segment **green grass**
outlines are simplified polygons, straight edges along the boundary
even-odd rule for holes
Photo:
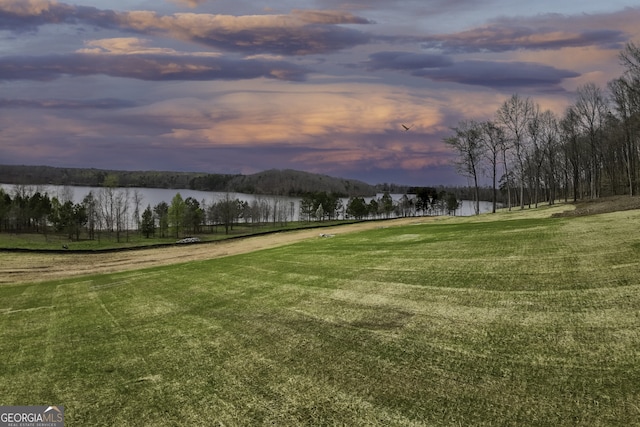
[[[215,241],[238,237],[274,232],[295,230],[353,223],[359,221],[349,220],[331,220],[333,221],[291,222],[284,224],[279,223],[253,224],[237,224],[226,234],[224,227],[219,225],[211,230],[208,226],[199,233],[180,233],[178,239],[172,231],[168,237],[161,238],[156,236],[144,237],[141,233],[134,231],[122,232],[118,240],[115,233],[100,232],[96,234],[94,239],[90,239],[83,233],[78,240],[71,240],[65,233],[24,233],[0,232],[0,249],[54,250],[61,250],[63,245],[72,250],[83,251],[93,251],[123,248],[131,248],[173,244],[180,238],[197,236],[203,241]]]
[[[0,249],[7,249],[51,250],[61,250],[63,245],[73,250],[85,250],[89,251],[130,247],[137,247],[175,243],[177,239],[174,237],[162,238],[156,237],[146,238],[136,233],[130,233],[128,238],[124,232],[118,241],[115,235],[111,236],[104,234],[92,240],[87,239],[83,234],[80,240],[69,240],[68,235],[58,234],[14,233],[1,232],[0,235]]]
[[[520,213],[457,219],[334,236],[244,255],[140,271],[45,283],[0,286],[0,405],[64,404],[67,425],[226,425],[345,425],[416,426],[461,425],[618,426],[638,425],[640,415],[640,210],[586,217],[554,219]]]

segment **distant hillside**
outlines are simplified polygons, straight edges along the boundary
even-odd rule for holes
[[[310,192],[322,191],[349,196],[372,196],[376,194],[375,187],[361,181],[344,179],[323,175],[293,170],[270,170],[254,174],[235,176],[230,181],[230,186],[240,192],[252,194],[271,194],[295,196]]]
[[[371,196],[376,194],[376,187],[363,182],[292,170],[270,170],[251,175],[213,174],[190,172],[150,171],[126,171],[80,168],[62,168],[46,166],[30,166],[0,165],[0,182],[7,184],[46,185],[101,186],[107,176],[116,176],[119,187],[127,187],[189,189],[207,191],[227,191],[254,194],[298,196],[308,192],[331,192],[346,196]]]

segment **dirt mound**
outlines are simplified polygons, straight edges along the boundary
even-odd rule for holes
[[[627,210],[640,209],[640,197],[636,196],[612,196],[609,197],[579,201],[575,203],[576,208],[574,210],[553,214],[552,217],[571,217],[592,215]]]

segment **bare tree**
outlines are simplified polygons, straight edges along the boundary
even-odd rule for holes
[[[107,175],[103,181],[102,187],[98,195],[99,214],[103,228],[107,231],[111,233],[116,229],[116,195],[118,183],[118,177],[115,175]]]
[[[230,230],[233,230],[233,227],[237,220],[239,216],[240,212],[239,207],[240,203],[238,199],[232,199],[230,193],[227,192],[222,200],[217,203],[216,204],[218,211],[219,217],[225,228],[225,234],[228,234]]]
[[[532,101],[528,98],[521,98],[518,94],[513,94],[510,99],[504,102],[497,112],[497,116],[498,122],[504,126],[507,133],[507,138],[511,143],[516,163],[516,169],[520,186],[520,201],[521,209],[524,209],[524,194],[526,163],[526,132],[534,111],[534,106]]]
[[[481,124],[481,142],[483,147],[482,154],[488,162],[488,166],[490,169],[490,173],[492,181],[492,212],[495,213],[497,206],[497,179],[498,167],[500,159],[500,155],[504,149],[505,139],[504,129],[492,121],[487,121],[482,123]]]
[[[128,189],[127,189],[123,191],[121,190],[115,191],[114,196],[114,204],[113,206],[115,214],[115,218],[116,240],[120,243],[121,236],[124,231],[128,241],[128,220],[129,198],[129,193]]]
[[[143,199],[143,195],[137,187],[133,192],[132,199],[134,211],[133,209],[133,217],[134,223],[136,227],[136,231],[140,231],[140,224],[141,226],[140,217],[140,208]]]
[[[481,125],[473,121],[461,121],[457,127],[452,129],[456,135],[444,139],[444,142],[454,148],[458,152],[458,157],[455,163],[458,172],[474,180],[474,190],[475,214],[478,215],[480,210],[479,205],[479,188],[478,175],[481,167],[481,163],[483,148],[481,138],[482,130]]]
[[[601,89],[592,83],[588,83],[578,88],[577,93],[577,100],[575,104],[575,110],[578,120],[578,124],[581,130],[587,135],[589,143],[589,159],[588,178],[591,198],[598,198],[601,188],[601,160],[602,154],[601,150],[602,134],[602,130],[607,110],[605,99]]]
[[[74,198],[74,191],[73,187],[66,185],[64,185],[59,189],[57,199],[63,204],[67,202],[72,202],[73,204]]]
[[[542,144],[543,130],[542,115],[538,104],[534,104],[533,113],[528,125],[529,147],[527,158],[530,185],[528,186],[533,192],[533,196],[535,207],[538,207],[539,199],[539,194],[541,185],[542,165],[545,160]],[[532,202],[529,199],[529,204]]]
[[[540,140],[542,152],[544,160],[545,180],[546,187],[548,191],[548,199],[549,205],[554,204],[557,197],[557,168],[559,152],[559,137],[558,120],[555,114],[549,110],[545,110],[540,117]]]
[[[627,110],[621,118],[625,127],[625,139],[626,145],[625,150],[625,154],[627,165],[630,190],[631,195],[636,194],[640,185],[638,181],[640,173],[640,64],[640,46],[630,41],[620,53],[620,59],[621,63],[625,68],[625,72],[620,81],[625,83],[622,87],[625,95],[624,100],[620,104],[625,104]],[[619,100],[614,98],[617,108],[619,105]]]
[[[578,117],[575,108],[571,107],[566,110],[564,118],[560,121],[562,144],[565,162],[564,168],[565,174],[565,187],[568,187],[570,180],[573,190],[573,201],[575,202],[581,195],[581,174],[582,158],[580,142],[580,137],[578,127]]]
[[[626,179],[629,195],[633,196],[635,192],[634,184],[637,180],[638,167],[640,163],[638,148],[639,149],[638,140],[640,136],[640,84],[634,84],[632,78],[624,76],[609,82],[608,86],[612,96],[612,100],[618,115],[620,122],[623,139],[623,144],[622,155],[626,174]]]
[[[626,74],[635,78],[640,78],[640,46],[635,44],[634,42],[629,42],[621,52],[619,56],[622,64],[626,69]]]
[[[88,236],[90,240],[95,240],[96,228],[99,228],[99,223],[98,202],[91,190],[84,198],[82,202],[85,208],[87,216],[87,226]]]

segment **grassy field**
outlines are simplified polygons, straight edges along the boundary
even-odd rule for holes
[[[199,425],[244,426],[249,425],[512,426],[625,426],[640,425],[640,210],[572,218],[550,218],[548,209],[473,218],[460,218],[333,236],[243,255],[138,271],[35,284],[3,285],[0,289],[0,405],[64,404],[67,426]]]

